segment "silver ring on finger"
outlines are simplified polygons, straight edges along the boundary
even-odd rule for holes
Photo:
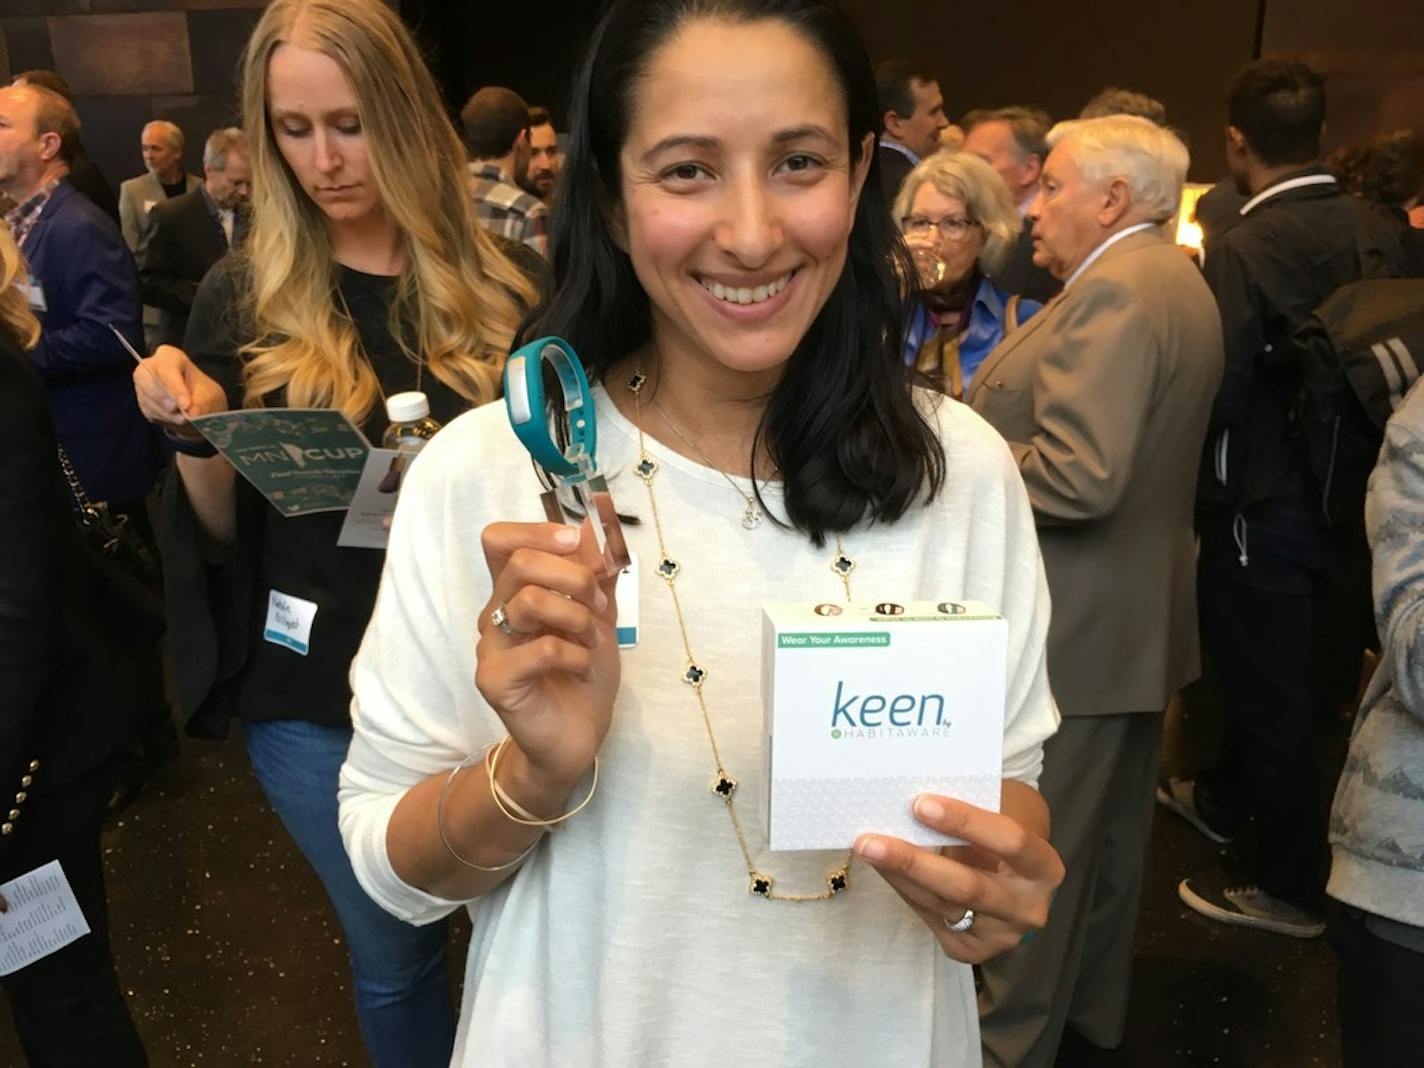
[[[962,917],[952,923],[948,917],[944,917],[943,921],[947,929],[954,933],[961,934],[970,931],[976,919],[974,909],[966,909]]]
[[[520,637],[519,633],[512,626],[508,616],[506,604],[502,602],[492,611],[490,619],[494,626],[507,636],[512,637]]]

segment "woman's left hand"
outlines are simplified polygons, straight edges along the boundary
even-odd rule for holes
[[[921,795],[915,802],[915,816],[926,826],[964,840],[968,845],[937,849],[915,846],[901,839],[882,835],[862,835],[855,844],[855,853],[874,867],[929,928],[947,956],[965,963],[980,963],[1018,945],[1027,933],[1045,926],[1051,897],[1064,878],[1064,865],[1047,838],[1047,813],[1040,796],[1022,783],[1004,782],[1004,806],[1007,813],[1029,808],[1027,821],[938,795]],[[967,910],[974,910],[973,924],[959,934],[949,928],[964,917]],[[1043,834],[1026,824],[1042,824]],[[1031,801],[1018,791],[1032,793]]]

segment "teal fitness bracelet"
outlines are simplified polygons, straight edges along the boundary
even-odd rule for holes
[[[504,389],[506,408],[515,433],[537,463],[552,475],[568,478],[583,474],[579,458],[586,457],[591,466],[596,456],[597,433],[591,389],[584,369],[570,345],[558,337],[545,337],[523,346],[509,356],[504,369]],[[562,451],[554,439],[547,419],[543,368],[546,361],[554,368],[563,391],[563,408],[568,421],[569,447]]]
[[[630,559],[618,516],[606,483],[596,466],[597,434],[595,404],[586,372],[573,348],[562,338],[544,337],[518,348],[506,361],[503,379],[505,404],[512,430],[537,464],[553,478],[557,488],[544,493],[541,498],[548,520],[581,526],[586,518],[591,520],[592,531],[607,574],[628,567]],[[561,449],[550,425],[544,377],[545,362],[553,367],[562,395],[562,408],[567,446]],[[559,488],[572,493],[583,514],[570,515],[558,495]]]

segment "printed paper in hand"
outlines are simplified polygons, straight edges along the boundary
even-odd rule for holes
[[[190,422],[284,517],[347,509],[351,501],[371,446],[342,412],[328,409],[288,409],[266,408],[233,411],[195,418]]]
[[[89,928],[57,859],[0,886],[9,910],[0,915],[0,975],[7,975],[55,952],[89,933]]]

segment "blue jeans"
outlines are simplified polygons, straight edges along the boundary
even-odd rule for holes
[[[327,727],[299,720],[249,721],[244,725],[249,756],[263,791],[287,829],[320,878],[337,913],[350,948],[357,1013],[367,1049],[376,1068],[447,1068],[451,1059],[455,1029],[447,951],[448,925],[445,921],[418,928],[389,915],[370,899],[357,882],[338,829],[337,781],[352,735],[351,729]]]

